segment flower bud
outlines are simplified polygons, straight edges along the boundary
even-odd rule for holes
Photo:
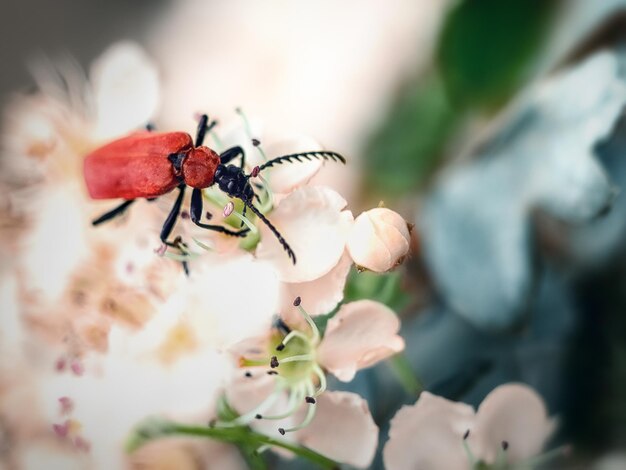
[[[359,215],[355,220],[348,239],[347,248],[352,258],[357,265],[375,272],[384,272],[394,268],[409,251],[410,243],[410,233],[406,222],[398,213],[386,208],[374,208]]]

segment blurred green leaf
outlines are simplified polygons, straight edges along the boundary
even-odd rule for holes
[[[447,18],[441,33],[437,55],[438,64],[451,99],[456,103],[491,107],[501,105],[526,78],[533,60],[542,44],[556,0],[464,0],[452,9]]]
[[[382,127],[369,143],[365,154],[366,184],[369,195],[399,196],[409,190],[416,188],[430,173],[436,163],[444,144],[456,126],[461,114],[455,112],[449,103],[443,83],[437,75],[431,74],[420,82],[401,91],[391,109]]]
[[[403,290],[401,284],[402,280],[402,276],[400,272],[396,272],[380,274],[367,271],[363,272],[359,272],[353,268],[349,275],[346,285],[344,298],[344,302],[349,302],[364,299],[374,300],[383,303],[395,311],[400,311],[408,305],[410,301],[410,295]]]

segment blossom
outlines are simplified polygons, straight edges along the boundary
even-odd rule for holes
[[[351,257],[358,266],[377,272],[385,272],[397,266],[408,252],[410,245],[410,237],[409,228],[405,220],[398,213],[383,207],[379,207],[364,212],[356,218],[348,238],[347,247]]]
[[[422,393],[415,405],[403,407],[392,420],[389,435],[383,454],[386,467],[401,470],[419,468],[428,469],[473,468],[481,462],[488,465],[498,464],[503,469],[507,464],[520,463],[538,454],[556,426],[555,420],[548,417],[544,402],[534,390],[522,384],[504,384],[495,389],[483,400],[476,413],[470,405],[453,402],[426,392]]]
[[[235,378],[226,391],[227,400],[241,415],[233,421],[216,424],[225,426],[250,424],[267,433],[286,435],[293,434],[299,442],[334,459],[360,467],[366,467],[373,458],[378,432],[365,401],[354,393],[328,391],[324,368],[343,381],[350,381],[358,369],[370,366],[402,350],[405,342],[396,334],[400,325],[395,313],[380,303],[365,300],[344,304],[329,322],[323,339],[315,323],[301,305],[298,297],[294,303],[308,324],[307,328],[293,327],[282,322],[263,337],[250,338],[234,349],[245,372]]]

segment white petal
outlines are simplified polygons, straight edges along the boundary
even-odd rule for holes
[[[540,396],[531,388],[522,384],[506,384],[498,387],[488,394],[477,411],[476,424],[470,437],[470,442],[477,458],[481,458],[488,463],[493,463],[503,442],[507,442],[509,446],[507,452],[509,462],[516,462],[533,456],[539,453],[547,439],[553,432],[556,424],[554,420],[548,418],[545,404]]]
[[[274,166],[263,172],[264,178],[269,181],[272,191],[276,193],[288,193],[296,188],[305,184],[319,171],[323,164],[323,161],[318,159],[306,160],[303,159],[301,162],[295,161]],[[312,138],[305,136],[301,136],[270,143],[263,148],[268,158],[271,159],[282,156],[302,152],[320,150],[321,146]]]
[[[283,318],[288,324],[293,326],[297,325],[301,316],[297,309],[293,306],[293,302],[296,297],[301,297],[305,309],[310,315],[315,316],[330,313],[343,298],[344,289],[349,271],[352,264],[352,260],[346,251],[341,259],[333,269],[323,276],[319,278],[308,282],[298,283],[284,283],[282,287],[282,299],[280,313]]]
[[[347,202],[337,193],[325,187],[305,187],[290,193],[268,217],[294,251],[298,262],[294,265],[277,239],[267,227],[261,224],[262,240],[257,249],[258,259],[270,260],[277,267],[281,281],[292,283],[310,281],[326,275],[339,261],[344,251],[348,231],[354,221],[351,212],[343,210]]]
[[[121,42],[115,44],[105,51],[99,59],[93,64],[90,75],[93,85],[96,110],[96,119],[95,138],[104,139],[119,136],[134,129],[144,127],[154,116],[159,104],[159,84],[158,73],[155,66],[138,44],[130,42]]]
[[[374,456],[378,440],[378,429],[371,415],[366,401],[355,393],[334,391],[324,393],[317,398],[317,408],[315,417],[311,423],[299,433],[299,439],[302,444],[334,460],[360,468],[365,468],[370,464]]]
[[[351,381],[357,370],[370,366],[404,349],[404,340],[397,334],[400,327],[400,322],[396,314],[383,304],[369,300],[361,300],[344,304],[333,318],[329,320],[323,340],[318,349],[318,359],[321,364],[338,378],[343,381]]]
[[[423,391],[415,405],[402,407],[391,421],[388,441],[383,449],[383,459],[387,469],[402,470],[441,470],[469,468],[469,463],[463,448],[463,436],[466,430],[471,428],[474,417],[473,408],[465,404],[453,402]]]

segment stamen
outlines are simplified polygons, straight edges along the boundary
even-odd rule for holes
[[[305,399],[306,403],[313,404],[317,403],[316,402],[315,398],[314,398],[310,396],[306,396]]]
[[[280,365],[278,360],[276,356],[272,356],[270,360],[270,364],[271,368],[276,368]]]
[[[259,455],[271,448],[271,445],[267,444],[266,444],[257,448],[255,451],[256,454]]]
[[[302,398],[305,392],[302,386],[297,386],[291,391],[289,398],[286,411],[280,414],[276,415],[268,416],[264,416],[264,419],[269,420],[278,420],[286,418],[292,415],[299,408],[301,404]]]
[[[502,441],[500,449],[498,451],[495,462],[495,467],[498,468],[503,468],[506,466],[507,458],[507,450],[510,444],[506,441]]]
[[[261,144],[260,140],[259,140],[255,138],[253,138],[252,141],[253,146],[257,147]]]
[[[277,350],[282,351],[289,341],[291,341],[294,337],[298,337],[305,341],[307,343],[311,340],[305,335],[301,332],[296,330],[292,330],[291,332],[286,335],[279,346],[283,345],[281,349],[276,348]]]
[[[313,361],[315,358],[315,356],[311,354],[305,354],[301,355],[296,355],[281,359],[281,363],[297,362],[306,361]],[[275,368],[276,366],[277,368],[279,364],[277,358],[275,362],[276,364]],[[276,356],[273,356],[272,360],[276,358]]]
[[[217,425],[221,427],[231,427],[245,425],[249,424],[254,419],[262,419],[256,417],[262,414],[274,404],[282,392],[284,387],[278,387],[262,402],[261,402],[258,406],[246,413],[231,421],[225,422],[218,422]]]
[[[192,240],[201,248],[208,251],[212,251],[213,249],[213,248],[205,243],[200,241],[194,237],[192,237]]]
[[[250,233],[255,235],[258,231],[258,229],[249,219],[238,212],[234,211],[236,212],[232,212],[232,216],[233,215],[241,221],[250,229]]]
[[[312,370],[316,376],[317,376],[320,383],[318,389],[314,394],[315,398],[319,396],[326,390],[327,386],[327,382],[326,377],[320,366],[317,364],[315,364],[312,369]]]
[[[246,371],[244,375],[246,376],[244,377],[250,378],[252,377],[252,373],[250,371]]]
[[[281,343],[277,345],[276,348],[277,351],[281,351],[284,350],[285,346],[285,344],[283,343]]]
[[[314,346],[318,345],[320,340],[320,335],[318,327],[310,316],[304,309],[300,304],[302,299],[298,296],[294,301],[294,306],[296,306],[301,314],[307,322],[312,332],[312,336],[311,341]]]
[[[273,370],[269,370],[265,373],[267,373],[267,375],[278,375],[278,372]]]
[[[283,435],[288,432],[293,432],[303,428],[309,425],[313,419],[315,415],[316,411],[316,404],[312,404],[308,407],[306,415],[303,421],[298,425],[288,429],[279,428],[279,432]],[[311,383],[308,383],[306,387],[309,395],[313,393],[313,387]],[[283,429],[283,431],[280,430]]]
[[[256,414],[255,417],[255,419],[259,420],[264,418],[263,417],[261,414]]]
[[[473,453],[469,447],[467,440],[470,434],[470,430],[469,429],[464,433],[463,438],[463,447],[467,457],[468,461],[470,464],[470,468],[475,468],[477,462],[475,457]]]
[[[300,306],[301,302],[301,297],[299,296],[295,298],[293,302],[293,305],[296,307]]]
[[[256,178],[258,175],[260,171],[260,167],[258,165],[254,167],[250,174],[251,177]]]

